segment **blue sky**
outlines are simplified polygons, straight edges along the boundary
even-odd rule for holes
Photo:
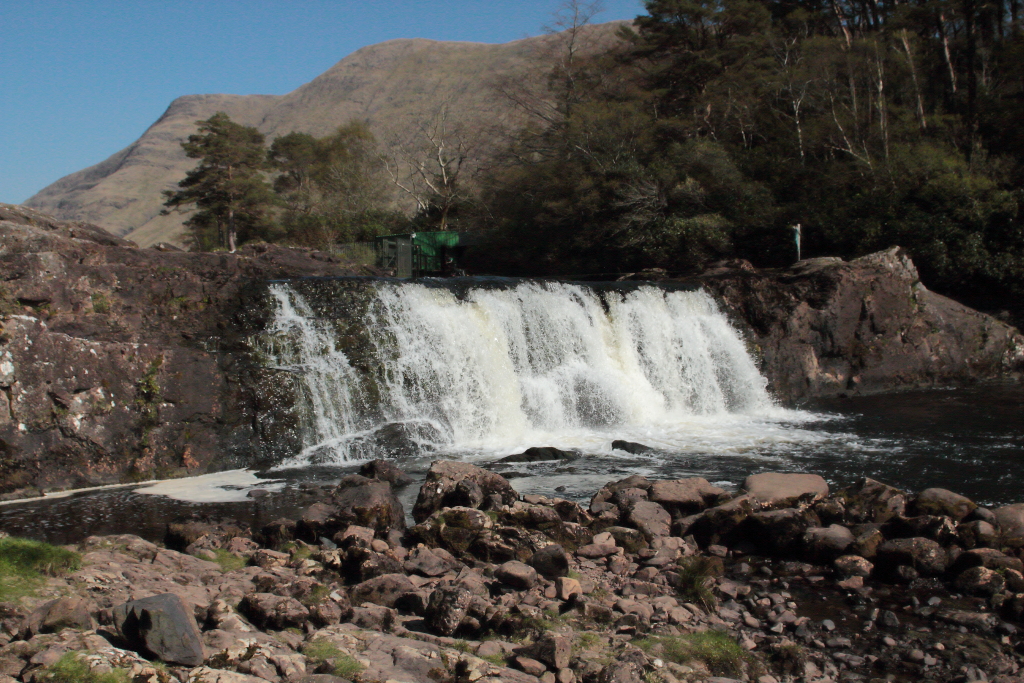
[[[329,0],[0,0],[0,202],[19,203],[58,178],[101,161],[138,138],[176,96],[201,93],[284,94],[306,83],[358,48],[394,38],[421,38],[499,43],[541,33],[559,6],[559,0],[515,0],[499,2],[432,0],[363,1]],[[641,0],[605,0],[606,9],[595,21],[631,19],[643,11]]]

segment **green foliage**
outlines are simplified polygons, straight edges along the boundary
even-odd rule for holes
[[[238,242],[260,236],[268,229],[267,211],[272,201],[272,192],[262,173],[265,167],[264,136],[255,128],[235,123],[222,111],[198,123],[198,131],[181,144],[188,157],[200,160],[198,165],[179,184],[179,190],[164,192],[166,211],[187,209],[194,212],[184,224],[190,229],[194,246],[206,250],[223,247],[233,250]]]
[[[7,537],[0,539],[0,601],[12,599],[31,594],[42,584],[46,575],[57,576],[76,570],[81,566],[81,557],[78,553],[45,543],[24,539]]]
[[[110,312],[111,306],[110,300],[104,292],[92,292],[91,299],[93,312],[99,314],[106,314]]]
[[[305,644],[302,649],[302,653],[311,661],[318,665],[326,663],[330,666],[334,675],[346,679],[352,679],[364,670],[363,666],[349,654],[339,649],[336,645],[325,639],[316,639]]]
[[[128,672],[123,669],[115,668],[108,672],[101,673],[92,671],[86,662],[81,659],[73,651],[63,654],[60,659],[41,673],[36,675],[36,680],[48,683],[130,683],[131,679]]]
[[[752,658],[728,634],[718,631],[705,631],[686,634],[681,636],[655,637],[635,641],[636,645],[650,654],[678,664],[683,664],[694,660],[703,662],[713,674],[723,676],[738,675],[743,673],[744,665]]]
[[[365,123],[354,121],[338,128],[333,134],[319,139],[305,133],[290,133],[274,140],[267,154],[268,163],[277,173],[273,185],[280,206],[277,236],[300,245],[324,248],[340,243],[369,240],[378,235],[396,232],[399,225],[405,222],[404,217],[388,209],[388,188],[384,167],[376,140]]]
[[[711,588],[712,581],[719,567],[711,558],[699,555],[680,558],[677,562],[678,583],[677,588],[678,595],[687,601],[701,606],[708,611],[712,611],[718,603]]]
[[[10,315],[19,313],[21,309],[18,303],[4,285],[0,284],[0,315]]]
[[[135,402],[143,416],[144,427],[150,427],[156,424],[158,420],[158,406],[162,399],[162,395],[158,380],[159,371],[163,363],[162,354],[151,361],[145,372],[136,385],[136,395]]]

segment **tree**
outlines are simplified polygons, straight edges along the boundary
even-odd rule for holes
[[[202,250],[220,246],[234,252],[240,237],[244,240],[261,234],[267,226],[267,211],[272,201],[270,187],[262,173],[265,167],[264,136],[255,128],[233,122],[225,112],[218,112],[205,121],[197,121],[198,131],[181,144],[188,157],[201,161],[179,184],[179,191],[165,191],[165,214],[172,210],[193,212],[185,224],[190,228],[194,245]]]
[[[268,153],[268,164],[279,173],[273,182],[282,207],[280,222],[286,236],[294,242],[320,248],[343,242],[366,240],[388,229],[395,221],[395,212],[391,209],[385,168],[375,138],[365,123],[355,120],[339,128],[332,134],[323,138],[315,138],[309,134],[293,132],[274,140]]]

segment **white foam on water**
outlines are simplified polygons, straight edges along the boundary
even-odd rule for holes
[[[283,486],[283,482],[259,478],[249,470],[240,469],[184,478],[161,481],[151,486],[137,489],[135,493],[166,496],[175,500],[194,503],[213,503],[240,502],[248,500],[248,492],[257,488],[273,491],[280,490]]]
[[[823,416],[780,408],[773,400],[741,336],[707,293],[700,291],[668,291],[647,285],[628,292],[602,292],[577,284],[524,282],[507,288],[472,288],[461,299],[448,289],[415,283],[379,283],[363,324],[371,336],[378,371],[373,405],[348,359],[335,345],[332,322],[317,318],[304,298],[285,282],[270,287],[277,306],[268,355],[276,366],[292,370],[302,378],[302,451],[280,467],[349,463],[376,457],[371,447],[374,430],[391,422],[418,426],[425,448],[470,459],[491,459],[541,444],[615,457],[609,442],[622,438],[676,453],[744,453],[796,444],[806,447],[829,437],[806,427]]]

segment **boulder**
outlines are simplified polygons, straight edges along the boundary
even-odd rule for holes
[[[309,619],[309,610],[295,598],[276,595],[269,593],[253,593],[245,596],[239,604],[238,610],[243,614],[255,625],[262,629],[268,629],[283,630],[287,628],[303,628]]]
[[[530,559],[530,565],[548,580],[566,576],[569,570],[569,559],[563,547],[557,544],[550,544],[536,551]]]
[[[696,517],[689,526],[688,531],[704,546],[717,543],[732,536],[749,515],[760,510],[760,502],[751,495],[747,494],[735,498],[725,503],[707,509]]]
[[[363,481],[357,485],[339,486],[331,498],[337,510],[333,522],[339,530],[348,525],[353,524],[374,529],[378,538],[385,538],[392,529],[405,530],[405,514],[402,504],[394,494],[389,483],[382,481],[370,480],[360,477]]]
[[[574,460],[580,457],[577,452],[561,450],[553,447],[532,447],[521,453],[507,456],[497,461],[503,463],[520,463],[550,461],[567,461]]]
[[[998,529],[990,523],[982,520],[976,520],[967,522],[961,522],[957,527],[956,532],[961,544],[967,549],[980,548],[997,548],[1000,543],[1000,535]]]
[[[78,630],[88,630],[95,629],[96,623],[91,613],[97,609],[95,604],[85,598],[76,595],[52,600],[41,605],[31,612],[23,621],[20,628],[20,637],[26,640],[37,634],[44,633],[57,633],[66,627]]]
[[[626,521],[642,533],[648,541],[658,537],[670,535],[672,518],[670,514],[659,504],[645,500],[641,500],[633,503],[629,508],[626,517]]]
[[[827,483],[820,475],[792,473],[774,473],[770,472],[748,476],[743,484],[742,489],[760,503],[763,508],[774,509],[793,506],[799,503],[812,503],[828,496],[830,490]]]
[[[430,596],[424,617],[424,622],[427,628],[436,633],[443,636],[450,636],[454,634],[466,616],[468,608],[473,598],[473,594],[467,588],[457,585],[446,585],[435,589]]]
[[[982,566],[976,566],[965,570],[958,575],[956,581],[956,587],[965,594],[991,596],[1002,592],[1006,586],[1006,580],[1000,573]]]
[[[1012,548],[1019,548],[1024,547],[1024,503],[999,507],[993,511],[1003,544]]]
[[[396,465],[393,461],[384,459],[376,459],[362,465],[358,473],[364,477],[388,482],[392,487],[397,489],[412,483],[413,479]]]
[[[833,565],[838,575],[844,578],[855,577],[866,577],[870,576],[874,568],[873,564],[862,557],[854,555],[844,555],[834,560]]]
[[[978,507],[975,503],[965,497],[948,490],[940,488],[930,488],[920,492],[914,500],[912,506],[918,515],[946,516],[958,521],[962,520]]]
[[[506,479],[497,474],[470,464],[451,461],[434,461],[421,488],[412,512],[413,518],[419,523],[441,508],[450,506],[449,498],[453,495],[460,482],[467,479],[474,483],[483,493],[485,501],[498,500],[504,505],[509,505],[518,500],[518,495]]]
[[[350,593],[350,599],[353,604],[359,606],[367,602],[388,607],[395,607],[395,603],[403,594],[415,591],[416,587],[405,574],[393,573],[378,576],[362,582],[352,587]]]
[[[661,505],[671,512],[687,515],[699,512],[708,506],[716,503],[719,497],[726,493],[723,489],[713,486],[704,478],[688,478],[676,480],[662,480],[653,482],[648,491],[648,499]]]
[[[131,647],[145,656],[169,663],[192,667],[201,665],[204,660],[202,639],[193,614],[179,596],[170,593],[166,593],[125,603],[114,608],[113,613],[114,627]]]
[[[911,567],[921,574],[934,576],[944,573],[949,560],[946,551],[935,541],[924,538],[907,538],[887,541],[879,546],[875,563],[883,571],[895,571],[901,566]]]
[[[430,548],[423,546],[419,546],[411,550],[403,565],[406,572],[419,574],[428,577],[434,577],[443,575],[453,568],[453,564]]]
[[[507,562],[498,567],[494,573],[495,578],[507,585],[519,590],[528,590],[536,585],[538,577],[537,572],[534,568],[522,562],[512,560]]]
[[[855,540],[851,531],[843,526],[834,524],[824,528],[811,528],[806,531],[802,540],[806,557],[809,561],[822,564],[830,563],[845,553]]]
[[[746,520],[744,534],[750,540],[764,553],[773,556],[784,556],[795,550],[803,539],[804,534],[809,528],[818,526],[818,519],[808,511],[793,508],[778,510],[762,511],[751,514]]]
[[[1005,554],[997,550],[988,548],[976,548],[960,553],[956,558],[950,568],[951,573],[958,574],[972,567],[983,567],[994,570],[1007,570],[1024,571],[1024,564],[1020,559]]]
[[[883,523],[895,516],[904,516],[906,509],[906,495],[900,490],[872,479],[865,477],[856,484],[839,493],[846,509],[848,521],[852,523]]]
[[[893,516],[881,528],[886,538],[905,538],[922,537],[937,541],[943,545],[949,545],[957,540],[956,526],[951,518],[944,516],[919,515],[912,517]]]
[[[636,455],[646,455],[657,451],[653,448],[639,443],[622,440],[614,440],[611,445],[613,450],[619,450]]]
[[[556,670],[568,668],[572,650],[572,642],[564,636],[548,631],[539,638],[531,649],[536,659]]]

